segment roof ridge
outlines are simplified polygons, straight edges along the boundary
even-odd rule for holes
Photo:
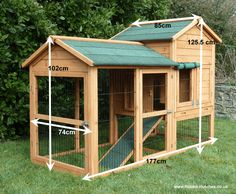
[[[50,36],[53,40],[57,39],[64,40],[75,40],[87,42],[100,42],[107,43],[120,44],[124,44],[139,45],[143,45],[143,43],[137,41],[133,41],[119,40],[102,39],[94,38],[86,38],[80,37],[66,36],[50,35]]]
[[[152,24],[156,23],[160,23],[164,22],[162,23],[171,22],[179,22],[183,21],[194,20],[194,17],[184,17],[182,18],[178,18],[164,19],[158,20],[146,21],[142,21],[138,22],[140,26],[141,25]],[[133,26],[136,26],[135,22],[129,25],[132,27]]]

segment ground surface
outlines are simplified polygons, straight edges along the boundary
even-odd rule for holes
[[[158,193],[162,194],[177,193],[229,193],[236,193],[236,122],[225,120],[216,120],[216,136],[220,139],[212,146],[207,146],[199,157],[198,152],[194,149],[182,154],[168,158],[166,164],[147,164],[139,168],[103,178],[96,179],[90,182],[84,181],[80,177],[65,173],[55,171],[49,172],[48,168],[32,164],[29,158],[29,140],[14,141],[10,141],[0,144],[0,193],[15,193],[20,194],[35,193],[33,194],[42,193],[86,193],[110,193]],[[214,186],[225,186],[229,188],[219,189],[211,189],[207,188],[197,189],[177,189],[173,186],[185,186],[203,186],[207,185]]]

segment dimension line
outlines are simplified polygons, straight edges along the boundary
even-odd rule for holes
[[[114,173],[122,169],[126,169],[125,168],[129,169],[129,167],[135,166],[139,164],[143,164],[147,162],[145,161],[148,159],[156,159],[171,155],[177,153],[185,151],[189,149],[195,148],[199,146],[199,144],[196,144],[183,148],[166,153],[155,156],[153,156],[149,158],[144,159],[134,163],[128,164],[124,166],[119,167],[109,170],[99,173],[92,175],[87,174],[84,178],[83,176],[83,180],[90,181],[91,181],[92,178],[95,178],[100,176],[107,175],[111,173]],[[209,137],[210,140],[203,142],[202,141],[202,145],[211,144],[211,145],[215,143],[217,139],[218,138],[213,138]]]
[[[51,115],[52,117],[51,112],[51,70],[49,69],[51,66],[51,44],[53,44],[53,42],[50,36],[49,36],[47,40],[48,46],[48,71],[49,75],[48,73],[49,81],[49,163],[47,163],[47,165],[50,171],[52,170],[54,163],[52,163],[52,148],[51,143],[52,139],[51,134],[51,129],[52,125],[51,124],[52,120]]]
[[[202,136],[201,138],[202,134],[202,74],[203,58],[203,44],[200,43],[200,75],[199,82],[200,80],[199,88],[200,86],[199,91],[199,147],[197,149],[199,153],[200,155],[202,151],[204,147],[203,148],[201,144],[202,140]],[[203,28],[204,22],[203,18],[200,18],[199,20],[199,24],[197,25],[200,25],[200,41],[204,40],[203,39]]]
[[[35,119],[31,121],[31,122],[37,126],[39,124],[43,125],[50,126],[50,125],[54,127],[60,128],[73,130],[80,131],[84,132],[84,135],[92,132],[91,130],[84,125],[82,126],[86,129],[83,129],[72,127],[62,125],[49,123],[45,122],[37,121],[40,119]]]

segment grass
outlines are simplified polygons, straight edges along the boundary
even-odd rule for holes
[[[89,193],[123,193],[158,193],[162,194],[183,193],[194,193],[198,194],[205,193],[235,193],[236,185],[236,151],[235,147],[236,127],[236,122],[227,120],[216,120],[216,136],[220,139],[212,146],[207,146],[200,156],[195,149],[193,149],[181,154],[168,158],[166,164],[147,164],[139,168],[102,178],[98,178],[90,182],[84,181],[79,176],[75,176],[69,173],[65,173],[56,171],[49,172],[47,168],[38,165],[32,164],[29,158],[29,140],[11,141],[0,144],[0,193],[15,193],[19,194],[36,193],[80,193],[84,194]],[[174,185],[208,185],[215,186],[220,185],[229,187],[225,189],[175,189]]]

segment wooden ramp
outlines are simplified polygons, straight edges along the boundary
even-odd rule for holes
[[[134,124],[132,124],[124,133],[118,140],[107,152],[101,159],[100,162],[100,166],[107,169],[112,169],[120,166],[125,164],[130,158],[133,154],[134,146]],[[163,117],[154,117],[150,118],[145,118],[143,121],[143,142],[147,138],[158,125],[161,121]]]

